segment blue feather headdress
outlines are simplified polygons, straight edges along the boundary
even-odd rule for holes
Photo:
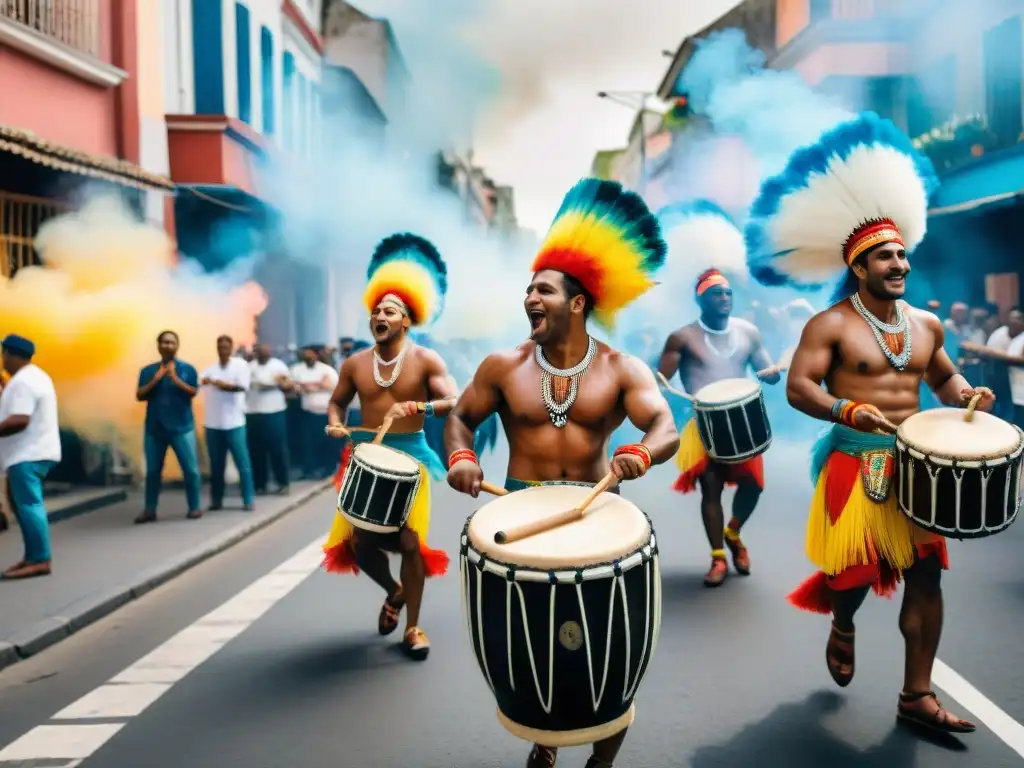
[[[768,286],[787,286],[816,291],[839,279],[858,255],[886,242],[900,242],[908,252],[919,244],[926,233],[928,201],[938,184],[932,165],[894,124],[868,111],[824,133],[815,144],[793,152],[782,173],[762,183],[745,230],[749,271],[756,280]]]
[[[673,264],[684,265],[695,274],[713,268],[738,277],[745,277],[747,272],[746,249],[743,234],[730,215],[715,203],[706,199],[698,199],[681,203],[672,204],[660,210],[657,215],[663,229]]]

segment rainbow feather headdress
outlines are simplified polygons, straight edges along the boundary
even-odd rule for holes
[[[437,319],[442,311],[447,287],[447,268],[436,247],[425,238],[409,233],[399,233],[387,237],[378,244],[371,258],[367,272],[368,281],[364,294],[364,304],[371,313],[386,295],[396,296],[406,308],[413,325],[423,326],[428,325]]]
[[[742,279],[747,273],[747,255],[743,233],[730,216],[714,202],[702,198],[681,203],[673,204],[660,210],[657,215],[662,225],[673,264],[685,265],[694,274],[713,268]]]
[[[930,161],[915,150],[910,141],[895,125],[873,113],[866,112],[824,133],[815,144],[793,152],[782,174],[764,181],[752,206],[750,219],[745,229],[750,274],[761,283],[771,286],[785,285],[808,290],[822,289],[843,275],[856,256],[886,242],[899,242],[909,252],[923,240],[926,230],[928,201],[938,182]]]
[[[617,182],[588,178],[580,181],[567,193],[531,268],[534,273],[547,269],[563,272],[577,279],[593,298],[595,319],[607,328],[613,327],[615,314],[656,284],[651,277],[664,263],[667,249],[659,223],[640,196],[625,189]]]

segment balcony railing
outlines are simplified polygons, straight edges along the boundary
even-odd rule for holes
[[[100,30],[100,0],[0,0],[0,18],[7,19],[24,25],[43,35],[71,48],[95,57],[99,56]]]

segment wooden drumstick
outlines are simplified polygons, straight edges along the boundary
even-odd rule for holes
[[[976,408],[982,397],[982,393],[977,393],[969,400],[964,417],[965,422],[969,422],[973,421],[974,413]]]
[[[502,544],[509,544],[553,529],[582,518],[587,508],[616,481],[615,473],[609,473],[596,485],[591,493],[579,506],[551,516],[512,528],[506,531],[497,531],[494,536],[495,543]]]
[[[665,377],[660,371],[655,373],[664,389],[669,392],[690,401],[694,400],[693,396],[675,388],[671,385],[666,377]]]
[[[325,429],[325,433],[328,437],[343,438],[350,436],[351,430],[343,425],[328,425]],[[340,430],[340,432],[335,433],[335,430]]]
[[[382,444],[384,438],[393,423],[394,419],[390,418],[385,418],[376,435],[372,440],[372,444],[378,445]]]
[[[510,493],[506,489],[499,487],[485,481],[482,481],[480,485],[480,490],[492,495],[499,496],[507,495]]]

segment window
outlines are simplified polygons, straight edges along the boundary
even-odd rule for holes
[[[238,117],[241,121],[251,124],[252,120],[252,77],[251,54],[250,25],[250,14],[248,9],[243,3],[237,2],[235,8],[236,35],[237,84],[238,90]]]
[[[1014,16],[986,32],[983,37],[986,108],[989,128],[996,137],[1000,146],[1016,144],[1022,131],[1022,49],[1021,16]]]
[[[196,114],[224,115],[224,107],[223,17],[221,3],[204,0],[192,0],[193,50],[193,71]]]
[[[955,113],[956,103],[956,58],[952,53],[929,65],[918,77],[909,78],[908,84],[907,120],[908,132],[911,137],[917,137],[946,122]]]
[[[832,0],[810,0],[809,5],[809,20],[811,24],[830,19],[832,16]]]
[[[295,62],[294,55],[287,50],[283,56],[283,102],[282,106],[284,139],[284,147],[289,148],[295,147],[295,93]]]
[[[309,92],[307,79],[301,74],[297,76],[298,83],[296,88],[297,98],[296,140],[292,146],[299,154],[305,154],[308,147],[308,110]]]
[[[261,30],[261,88],[262,122],[263,133],[267,136],[273,136],[275,129],[275,97],[273,36],[270,30],[264,26]]]

